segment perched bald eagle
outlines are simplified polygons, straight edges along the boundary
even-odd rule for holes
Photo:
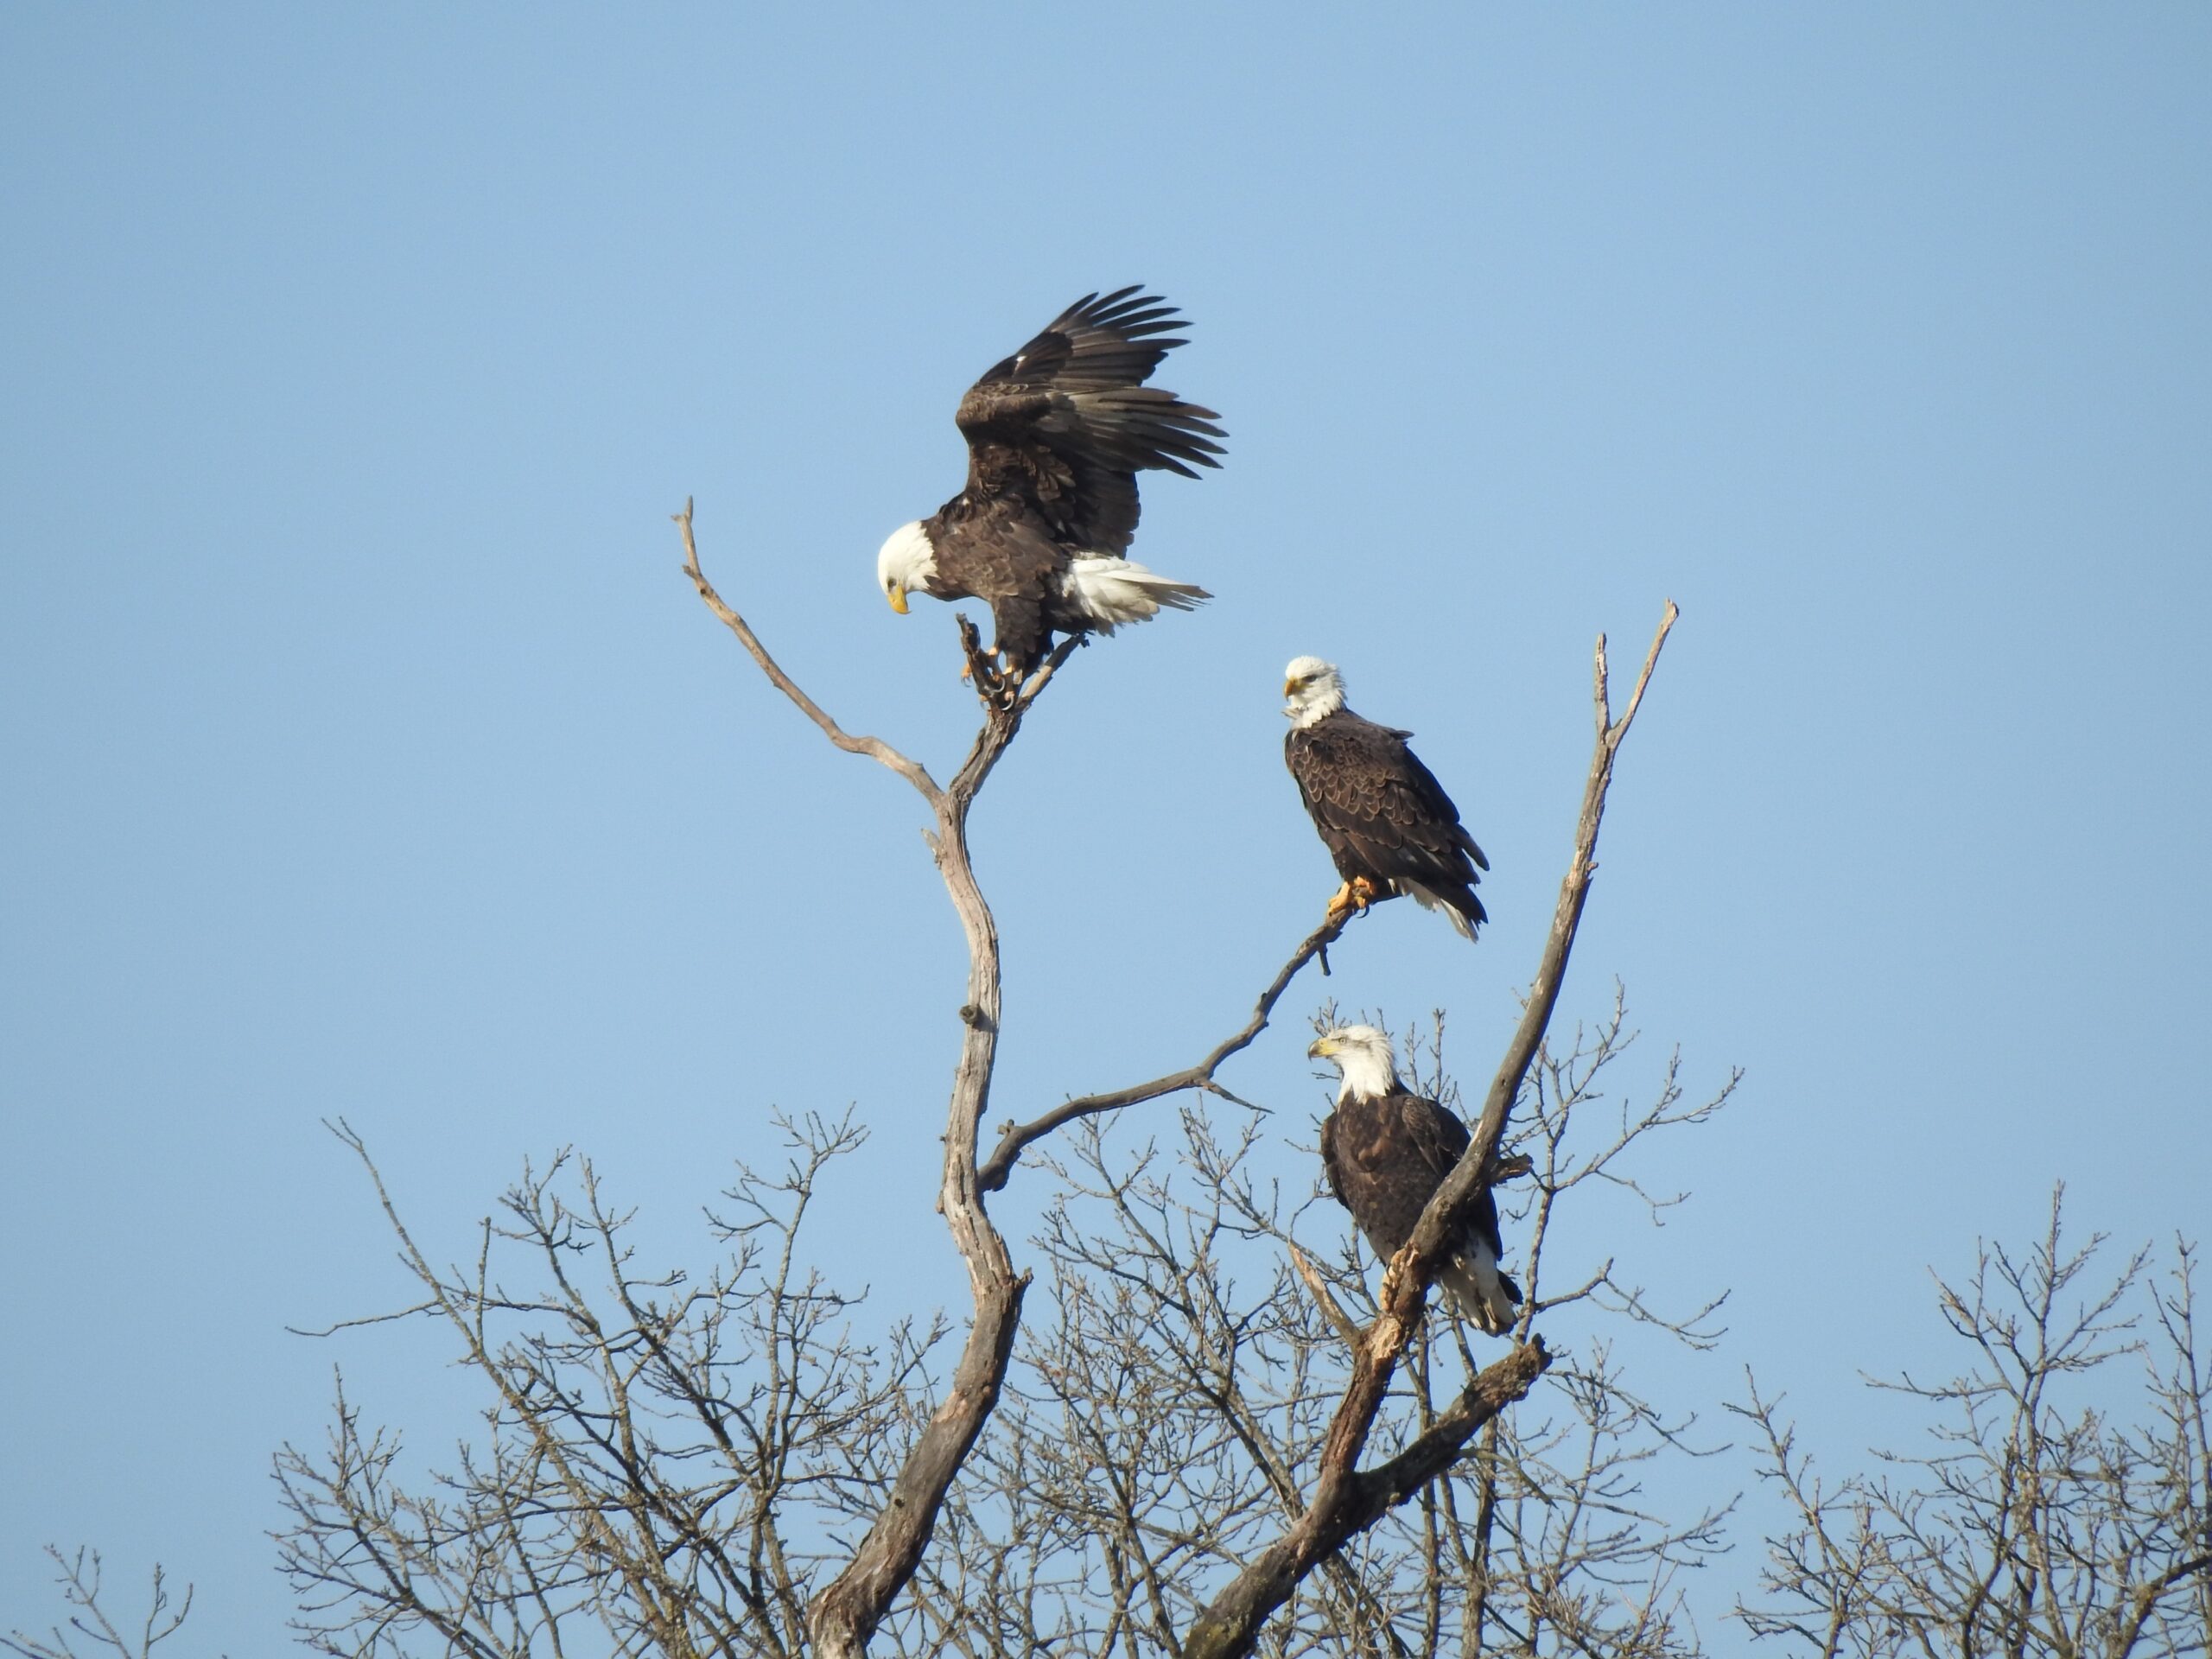
[[[1300,656],[1286,667],[1284,711],[1293,723],[1286,741],[1286,759],[1309,813],[1344,883],[1329,904],[1332,918],[1395,894],[1409,894],[1426,908],[1444,908],[1458,931],[1471,941],[1487,913],[1472,890],[1489,865],[1481,849],[1462,826],[1452,800],[1404,741],[1412,733],[1370,721],[1345,708],[1344,682],[1337,667],[1312,656]]]
[[[1017,685],[1046,654],[1054,633],[1081,635],[1152,618],[1162,607],[1185,611],[1210,595],[1198,586],[1171,581],[1124,557],[1140,518],[1136,472],[1160,468],[1195,479],[1192,466],[1217,467],[1224,432],[1214,412],[1143,384],[1180,338],[1158,338],[1179,326],[1176,308],[1134,286],[1078,300],[1019,352],[988,370],[962,399],[955,419],[970,449],[967,486],[930,518],[900,526],[880,549],[877,575],[893,608],[904,614],[911,591],[945,600],[972,597],[989,603],[1007,672]]]
[[[1395,1072],[1389,1039],[1373,1026],[1334,1027],[1314,1041],[1308,1056],[1329,1059],[1343,1077],[1335,1109],[1321,1123],[1321,1154],[1331,1192],[1350,1212],[1377,1255],[1386,1262],[1407,1243],[1425,1206],[1466,1150],[1471,1136],[1462,1121],[1446,1107],[1407,1090]],[[1485,1190],[1468,1222],[1459,1249],[1440,1265],[1435,1281],[1447,1290],[1460,1313],[1492,1335],[1510,1330],[1522,1294],[1515,1281],[1500,1272],[1502,1243],[1496,1203]]]

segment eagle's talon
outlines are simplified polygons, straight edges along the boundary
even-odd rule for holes
[[[1329,919],[1335,920],[1362,913],[1382,896],[1381,890],[1368,878],[1363,875],[1354,877],[1344,883],[1328,902]]]

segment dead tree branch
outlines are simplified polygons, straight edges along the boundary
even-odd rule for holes
[[[966,999],[961,1011],[961,1049],[950,1098],[939,1207],[969,1273],[976,1313],[948,1391],[910,1450],[889,1496],[848,1565],[811,1603],[808,1619],[817,1651],[825,1659],[856,1659],[918,1567],[953,1480],[995,1405],[1011,1359],[1028,1274],[1015,1270],[1003,1238],[986,1212],[976,1162],[979,1128],[988,1101],[1001,1018],[1001,953],[995,920],[974,873],[968,840],[968,816],[977,793],[1018,732],[1024,715],[1080,640],[1063,640],[1025,683],[1009,694],[990,677],[974,628],[961,618],[961,643],[984,708],[984,722],[960,768],[941,789],[918,763],[877,738],[849,736],[777,665],[740,614],[722,601],[700,572],[689,501],[677,518],[686,552],[685,568],[709,609],[741,639],[762,671],[842,750],[869,755],[908,779],[931,807],[935,822],[929,842],[965,936],[970,962]]]
[[[1552,1358],[1537,1336],[1482,1371],[1451,1409],[1410,1447],[1380,1467],[1363,1472],[1356,1466],[1399,1360],[1419,1325],[1428,1281],[1471,1204],[1494,1179],[1491,1167],[1510,1113],[1549,1024],[1594,873],[1596,844],[1616,759],[1679,610],[1669,600],[1627,705],[1617,721],[1610,707],[1605,639],[1600,635],[1594,654],[1595,748],[1578,821],[1573,853],[1527,1006],[1491,1084],[1468,1150],[1427,1206],[1408,1244],[1389,1265],[1378,1298],[1379,1314],[1356,1352],[1353,1374],[1330,1429],[1313,1496],[1303,1516],[1217,1595],[1193,1625],[1184,1644],[1185,1659],[1235,1659],[1251,1651],[1262,1624],[1313,1567],[1451,1461],[1468,1440],[1533,1385]]]
[[[1218,1068],[1229,1058],[1249,1046],[1267,1027],[1275,1007],[1298,974],[1309,962],[1319,957],[1326,972],[1326,949],[1341,936],[1350,915],[1327,920],[1304,940],[1261,995],[1247,1024],[1193,1065],[1128,1088],[1074,1098],[1027,1124],[1006,1123],[998,1146],[979,1171],[978,1181],[985,1192],[1001,1188],[1026,1147],[1069,1123],[1096,1114],[1117,1109],[1192,1088],[1227,1096],[1214,1079]]]
[[[1287,1244],[1286,1248],[1294,1268],[1313,1295],[1318,1306],[1350,1350],[1356,1351],[1359,1346],[1362,1334],[1357,1324],[1344,1310],[1323,1278],[1306,1254],[1294,1244]]]
[[[694,538],[692,500],[688,497],[684,510],[672,517],[679,529],[685,553],[684,569],[706,606],[738,639],[770,682],[815,723],[835,746],[845,752],[869,756],[905,779],[934,807],[941,804],[942,791],[925,767],[884,741],[870,735],[854,736],[845,732],[774,660],[741,615],[726,603],[702,573]]]

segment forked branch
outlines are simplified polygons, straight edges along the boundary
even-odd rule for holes
[[[1258,999],[1252,1015],[1244,1027],[1219,1044],[1197,1064],[1148,1081],[1118,1090],[1074,1098],[1026,1124],[1006,1123],[997,1147],[979,1171],[978,1179],[984,1192],[1002,1188],[1023,1150],[1031,1144],[1069,1123],[1093,1115],[1134,1105],[1186,1089],[1198,1089],[1234,1099],[1214,1081],[1220,1065],[1255,1041],[1268,1025],[1273,1011],[1297,975],[1313,959],[1320,958],[1326,971],[1326,949],[1340,937],[1353,912],[1328,918],[1303,941]]]
[[[1262,1624],[1317,1564],[1451,1463],[1468,1440],[1534,1385],[1552,1358],[1537,1336],[1481,1371],[1447,1413],[1402,1452],[1381,1466],[1363,1472],[1357,1465],[1396,1365],[1420,1323],[1428,1281],[1461,1231],[1468,1206],[1497,1179],[1496,1155],[1511,1109],[1554,1008],[1596,865],[1595,850],[1614,763],[1679,610],[1669,600],[1628,704],[1617,721],[1611,715],[1605,639],[1600,635],[1594,655],[1595,747],[1577,825],[1573,851],[1525,1009],[1491,1084],[1468,1149],[1427,1205],[1408,1243],[1388,1265],[1378,1298],[1378,1315],[1355,1350],[1353,1373],[1329,1429],[1313,1499],[1297,1521],[1216,1597],[1192,1627],[1183,1645],[1183,1659],[1236,1659],[1252,1650]]]
[[[696,550],[693,527],[693,500],[688,497],[683,511],[671,516],[680,531],[685,555],[684,569],[706,606],[738,639],[773,686],[784,693],[841,751],[871,757],[907,780],[934,806],[941,800],[942,791],[925,767],[884,741],[870,735],[855,736],[845,732],[774,660],[742,616],[725,602],[703,574]]]
[[[124,1659],[148,1659],[155,1647],[175,1633],[190,1613],[194,1592],[188,1585],[181,1603],[173,1609],[162,1566],[153,1567],[149,1607],[143,1624],[136,1632],[119,1630],[102,1604],[102,1560],[99,1552],[82,1546],[69,1556],[50,1542],[44,1550],[57,1568],[56,1578],[67,1604],[79,1611],[70,1615],[67,1631],[55,1625],[45,1639],[18,1630],[0,1638],[0,1649],[28,1659],[80,1659],[71,1633],[89,1639],[99,1650],[111,1651]]]

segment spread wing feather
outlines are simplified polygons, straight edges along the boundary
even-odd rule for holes
[[[1127,550],[1141,511],[1135,474],[1159,468],[1194,478],[1193,467],[1217,467],[1224,433],[1215,412],[1144,384],[1168,351],[1187,341],[1168,334],[1181,325],[1177,308],[1134,286],[1078,300],[1017,353],[991,367],[963,397],[955,418],[970,448],[969,497],[976,504],[1012,494],[1034,506],[1055,539],[1077,550],[1118,555]]]

